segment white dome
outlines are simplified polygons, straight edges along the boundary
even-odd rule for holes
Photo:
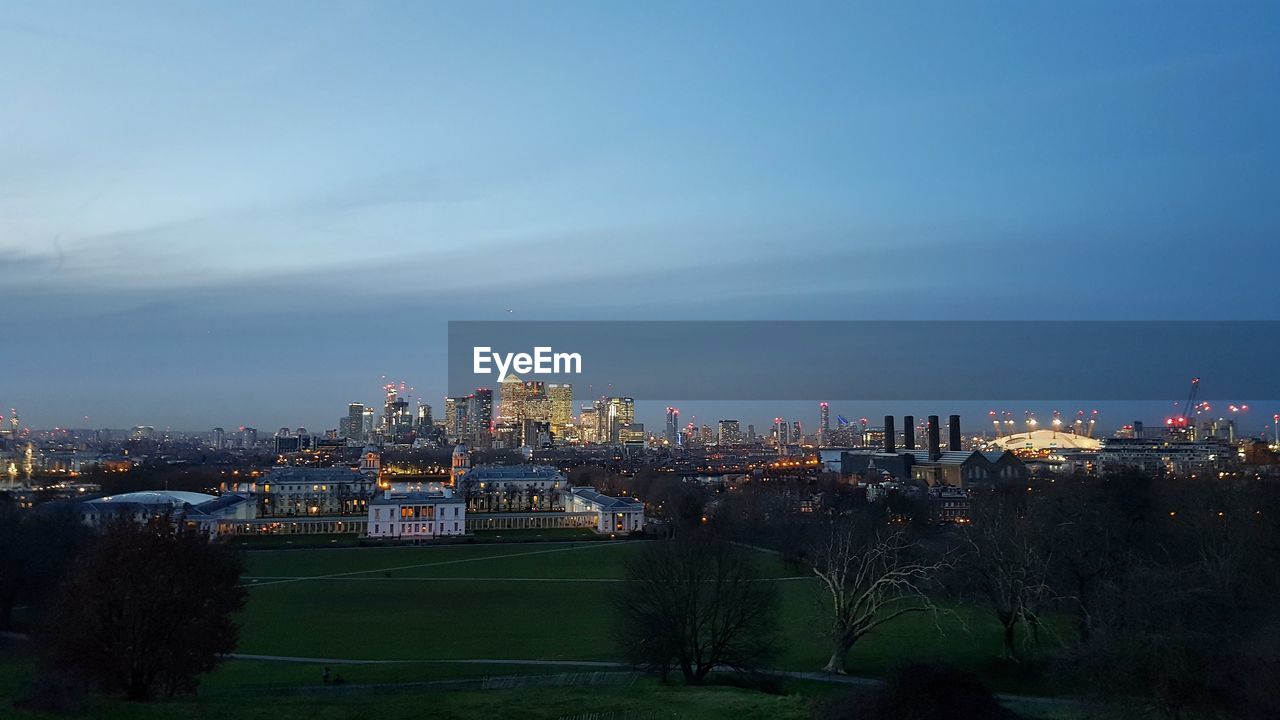
[[[167,504],[178,506],[185,504],[197,505],[216,499],[215,496],[200,493],[176,491],[143,491],[126,493],[98,498],[93,502],[130,502],[150,505]]]
[[[1002,437],[995,441],[996,446],[1004,450],[1071,450],[1098,451],[1101,447],[1102,443],[1100,439],[1049,429],[1037,429],[1030,432],[1024,432]]]

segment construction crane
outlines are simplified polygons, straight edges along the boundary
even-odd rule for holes
[[[1166,420],[1166,425],[1179,430],[1194,429],[1194,422],[1192,418],[1192,412],[1195,408],[1195,401],[1198,393],[1198,389],[1200,381],[1200,377],[1194,377],[1191,381],[1188,395],[1186,400],[1179,415]]]

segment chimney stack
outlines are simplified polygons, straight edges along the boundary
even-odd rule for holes
[[[949,415],[949,450],[954,451],[962,451],[962,440],[959,415]]]
[[[908,415],[903,418],[903,428],[904,436],[903,441],[904,450],[910,451],[915,449],[915,439],[914,416]]]
[[[930,460],[936,460],[940,455],[940,439],[939,416],[931,415],[927,419],[928,449]]]
[[[896,434],[894,417],[890,415],[886,415],[884,419],[884,452],[891,454],[896,452]]]

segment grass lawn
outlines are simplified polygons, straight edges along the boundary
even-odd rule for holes
[[[632,685],[620,687],[603,686],[392,694],[327,692],[321,689],[315,695],[274,697],[264,700],[218,695],[201,696],[193,700],[147,704],[133,704],[112,700],[96,702],[89,712],[92,717],[103,720],[341,720],[360,718],[391,720],[500,718],[516,720],[550,719],[594,713],[600,716],[639,720],[677,718],[692,720],[807,720],[811,699],[799,694],[779,696],[727,687],[700,687],[664,686],[650,680],[641,680]],[[43,716],[24,712],[18,716],[34,720]]]
[[[623,576],[625,559],[642,548],[639,542],[607,542],[490,546],[397,547],[253,552],[249,558],[250,601],[242,619],[242,653],[345,659],[425,660],[500,659],[619,661],[611,636],[610,594]],[[875,676],[914,658],[930,658],[978,670],[1009,691],[1027,690],[1001,669],[1001,633],[993,612],[973,607],[958,607],[950,617],[905,616],[861,640],[850,655],[850,672]],[[819,670],[829,655],[817,583],[771,556],[759,555],[764,574],[779,579],[783,647],[775,666],[789,670]]]
[[[446,691],[409,687],[388,695],[355,685],[420,682],[461,678],[543,675],[598,670],[587,667],[415,661],[503,660],[620,661],[611,636],[610,596],[623,576],[625,559],[643,548],[638,542],[582,542],[259,550],[248,555],[249,600],[241,618],[240,653],[343,660],[391,660],[383,663],[295,662],[242,659],[228,661],[204,680],[199,699],[143,706],[96,700],[90,715],[103,718],[302,718],[320,720],[343,718],[478,717],[551,718],[596,713],[632,718],[808,718],[813,700],[840,691],[823,683],[792,682],[787,696],[731,688],[663,686],[646,678],[628,686],[608,686]],[[1000,691],[1030,693],[1038,690],[1003,670],[999,628],[991,611],[962,606],[938,622],[925,615],[905,616],[859,642],[850,656],[851,673],[874,676],[915,658],[950,662],[980,672]],[[816,671],[825,663],[829,652],[817,583],[769,554],[759,554],[762,571],[779,584],[782,650],[774,666],[784,670]],[[11,648],[0,656],[0,697],[10,696],[34,668],[26,647]],[[319,685],[324,664],[348,682],[337,690]],[[247,700],[247,693],[313,687],[302,695],[254,695],[268,700]]]

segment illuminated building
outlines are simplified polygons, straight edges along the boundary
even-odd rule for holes
[[[680,444],[679,422],[679,409],[672,407],[666,407],[666,414],[665,438],[668,445],[672,446],[676,446]]]
[[[499,422],[506,423],[518,423],[524,416],[523,406],[525,395],[525,383],[512,372],[504,378],[499,388],[500,402],[498,417]]]
[[[594,406],[583,406],[580,411],[578,426],[578,433],[580,441],[584,444],[595,444],[600,442],[600,436],[599,429],[600,425],[599,412],[598,408]]]
[[[365,408],[363,404],[359,403],[350,403],[348,407],[347,420],[347,430],[346,435],[347,439],[354,441],[358,443],[365,442],[367,438],[364,429],[364,420]]]
[[[567,438],[569,426],[572,422],[573,398],[572,384],[549,384],[546,391],[550,402],[550,419],[551,429],[556,438]]]
[[[457,443],[468,438],[470,425],[469,414],[471,407],[471,400],[469,396],[460,396],[458,397],[445,397],[444,402],[444,410],[445,434],[448,442]]]
[[[603,411],[603,415],[597,415],[601,428],[602,440],[615,445],[620,442],[622,430],[634,423],[634,399],[627,397],[606,397],[597,402],[597,413]]]
[[[573,487],[566,496],[565,511],[575,513],[588,512],[596,514],[595,532],[603,534],[628,534],[642,531],[645,523],[643,503],[633,498],[617,498],[604,495],[593,489],[584,487]]]
[[[741,441],[739,420],[720,420],[718,424],[718,445],[731,445],[739,443]]]
[[[475,392],[468,397],[467,421],[465,428],[468,437],[475,443],[487,447],[490,440],[493,421],[493,391],[488,388],[477,388]]]
[[[394,492],[389,490],[375,496],[368,504],[367,535],[371,537],[426,539],[445,536],[460,536],[466,533],[466,509],[463,501],[447,491],[431,492]]]
[[[829,406],[826,401],[819,404],[819,415],[818,434],[817,438],[819,446],[825,446],[828,441],[828,437],[830,430]]]
[[[225,449],[226,445],[226,439],[224,429],[220,427],[213,428],[211,435],[211,444],[214,449],[219,450]]]

